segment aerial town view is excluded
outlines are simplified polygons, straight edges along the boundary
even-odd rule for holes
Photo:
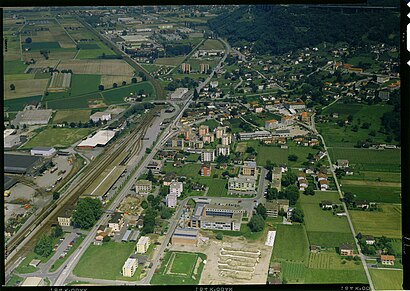
[[[288,284],[366,284],[373,290],[399,290],[403,288],[401,183],[399,1],[369,0],[363,5],[246,5],[4,8],[3,14],[4,98],[4,190],[5,286],[197,285]]]

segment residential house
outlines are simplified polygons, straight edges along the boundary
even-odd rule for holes
[[[215,150],[211,149],[213,150],[203,150],[201,153],[201,161],[204,162],[214,162],[215,158]]]
[[[72,209],[70,208],[65,210],[63,215],[59,216],[58,217],[58,222],[61,227],[67,227],[71,226],[72,220]]]
[[[342,256],[353,256],[354,254],[354,250],[352,245],[350,244],[341,244],[339,248],[340,254]]]
[[[207,177],[211,176],[211,164],[209,163],[204,163],[203,165],[202,163],[201,172],[201,176],[203,176]]]
[[[366,242],[367,245],[373,245],[375,243],[375,239],[374,237],[370,235],[366,235],[365,237],[364,235],[364,238]]]
[[[152,181],[146,180],[138,180],[135,185],[136,193],[142,194],[143,193],[147,193],[151,192],[152,188]]]
[[[146,236],[141,236],[137,244],[137,253],[146,253],[150,245],[150,238]]]
[[[257,174],[257,167],[256,162],[246,161],[245,161],[243,166],[241,168],[240,174],[244,176],[256,176]]]
[[[395,261],[395,256],[391,255],[382,255],[380,256],[380,260],[383,266],[384,265],[390,265],[390,266],[394,265]]]
[[[282,210],[286,214],[289,208],[289,200],[285,199],[277,199],[272,201],[267,201],[264,206],[265,206],[267,212],[267,216],[270,217],[278,217],[279,213]]]
[[[120,232],[123,226],[124,222],[124,220],[123,213],[119,212],[114,212],[113,216],[112,214],[110,221],[109,219],[108,227],[112,229],[113,232]]]
[[[338,160],[337,161],[337,167],[340,168],[344,168],[349,167],[349,162],[348,160],[344,160],[340,159]]]
[[[183,191],[183,183],[181,182],[172,182],[170,185],[169,194],[175,194],[179,197]]]
[[[327,200],[323,200],[322,202],[321,200],[321,205],[322,209],[331,209],[333,208],[333,204],[332,201]]]
[[[122,268],[122,275],[125,277],[132,277],[135,273],[136,270],[138,266],[138,260],[135,258],[128,258],[125,262]]]
[[[216,154],[217,156],[221,155],[225,156],[229,156],[230,152],[230,147],[228,146],[221,145],[217,145],[216,148]]]
[[[269,130],[271,129],[275,129],[279,126],[279,122],[277,120],[273,119],[271,120],[269,120],[265,121],[265,129]]]
[[[199,136],[203,136],[202,137],[209,133],[209,127],[205,125],[201,125],[199,128]]]
[[[367,200],[359,200],[355,202],[356,207],[359,208],[365,209],[369,208],[369,204]]]
[[[329,185],[327,180],[320,180],[319,183],[319,185],[318,185],[321,191],[325,191],[329,189]]]

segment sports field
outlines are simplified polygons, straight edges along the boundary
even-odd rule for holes
[[[56,114],[53,119],[53,123],[74,122],[78,123],[79,122],[88,122],[91,111],[92,110],[58,110]]]
[[[206,260],[206,255],[199,253],[177,252],[167,252],[157,272],[155,272],[150,283],[156,285],[198,285],[204,265],[203,261]]]
[[[403,290],[403,278],[404,274],[403,271],[395,270],[386,270],[374,269],[370,269],[370,274],[372,278],[373,283],[376,290]]]
[[[87,135],[90,131],[90,129],[84,128],[55,128],[49,127],[36,135],[25,144],[22,147],[22,149],[30,149],[34,147],[47,147],[64,148],[69,146],[82,138]]]
[[[379,211],[369,211],[353,210],[349,211],[356,232],[362,232],[360,233],[370,234],[374,236],[385,236],[391,238],[401,238],[401,216],[402,212],[401,209],[401,205],[393,204],[380,204],[378,207],[382,209]]]

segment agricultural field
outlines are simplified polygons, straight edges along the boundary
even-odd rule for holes
[[[108,57],[109,56],[115,56],[116,54],[115,52],[110,49],[101,42],[98,41],[94,44],[97,45],[97,48],[93,47],[90,49],[80,49],[77,55],[76,54],[76,59],[98,59],[102,57],[104,55]]]
[[[4,71],[4,75],[17,74],[23,74],[25,71],[27,67],[21,60],[10,60],[12,61],[5,60],[3,66]]]
[[[351,192],[356,195],[356,200],[366,200],[371,202],[388,203],[401,203],[401,187],[395,187],[379,185],[378,186],[376,181],[375,184],[363,183],[359,185],[356,185],[348,183],[349,180],[343,180],[342,189],[345,192]],[[357,182],[353,180],[351,181]],[[379,183],[382,184],[383,182]],[[356,181],[360,182],[362,181]]]
[[[58,97],[51,100],[49,99],[50,95],[48,97],[46,103],[47,108],[56,109],[83,109],[96,108],[107,107],[102,96],[101,92],[96,92],[89,94],[71,97],[60,93],[56,93]],[[64,102],[61,101],[62,97],[64,100]]]
[[[167,252],[158,271],[154,273],[150,283],[154,285],[198,285],[204,265],[203,261],[206,260],[206,255],[199,253],[175,252]]]
[[[372,181],[385,182],[389,182],[400,183],[401,181],[401,173],[399,172],[386,172],[361,171],[357,172],[354,172],[354,175],[348,176],[343,177],[343,180],[346,184],[347,180],[348,182],[355,181],[366,181],[366,183]]]
[[[391,238],[400,238],[402,226],[401,225],[401,213],[402,215],[401,205],[393,204],[380,204],[377,206],[381,209],[378,211],[371,211],[353,210],[349,211],[356,232],[359,232],[372,235],[376,237],[381,236],[385,236]]]
[[[42,96],[38,95],[39,96],[33,96],[21,98],[16,99],[4,100],[4,111],[10,112],[14,112],[23,110],[26,105],[32,104],[36,104],[41,100]]]
[[[338,270],[330,269],[308,269],[305,279],[304,283],[308,284],[313,283],[319,284],[318,283],[324,284],[329,283],[344,283],[348,280],[349,283],[361,283],[368,284],[367,278],[362,266],[358,264],[358,268],[353,270],[348,270],[344,269],[342,270],[336,269]]]
[[[132,95],[143,94],[147,95],[149,97],[153,98],[154,94],[154,89],[151,84],[152,83],[146,82],[140,82],[142,83],[133,84],[119,87],[115,89],[106,90],[102,92],[102,94],[106,104],[116,104],[125,102],[124,98]]]
[[[271,261],[288,261],[306,263],[308,262],[309,250],[309,244],[304,225],[277,225],[277,232],[272,254]]]
[[[91,111],[92,110],[70,110],[62,111],[59,110],[54,117],[52,122],[56,124],[60,123],[69,122],[67,123],[73,122],[77,123],[81,121],[82,122],[88,122]]]
[[[303,209],[305,217],[305,224],[310,244],[318,245],[327,248],[334,248],[345,242],[354,242],[354,240],[346,217],[333,215],[332,211],[326,210],[322,210],[319,204],[322,200],[329,200],[336,204],[339,204],[339,196],[337,192],[332,192],[328,191],[324,192],[316,191],[314,196],[308,196],[301,193],[298,203],[299,206]]]
[[[348,148],[329,148],[329,153],[332,161],[336,161],[338,159],[345,159],[349,160],[349,165],[353,167],[355,171],[359,171],[388,172],[401,172],[401,151],[397,149],[376,150],[372,149]]]
[[[4,75],[4,80],[6,81],[23,80],[33,79],[37,76],[34,74],[13,74],[9,75]],[[43,78],[35,78],[38,79],[42,79],[46,78],[50,76],[49,74],[45,74]]]
[[[128,84],[132,83],[131,82],[132,76],[130,75],[101,75],[101,80],[100,82],[105,88],[106,89],[112,88],[114,83],[118,83],[117,84],[119,88],[121,86],[123,81],[124,81]]]
[[[388,270],[370,269],[369,271],[372,278],[373,283],[376,290],[403,290],[403,271],[395,270]]]
[[[46,89],[49,79],[29,79],[25,80],[20,80],[4,81],[4,99],[6,100],[10,99],[14,99],[36,95],[42,95]],[[10,87],[11,84],[14,84],[16,90],[11,90]]]
[[[84,254],[82,255],[80,260],[74,269],[73,272],[76,276],[90,278],[113,280],[129,280],[131,281],[138,280],[137,273],[131,278],[121,276],[122,267],[124,263],[133,252],[135,247],[135,243],[127,243],[107,242],[100,246],[90,245]],[[141,269],[140,265],[137,269]],[[107,262],[111,262],[108,265]]]
[[[133,68],[127,63],[123,60],[62,60],[57,67],[60,71],[64,69],[68,70],[72,70],[74,74],[86,74],[109,75],[126,75],[133,76],[134,72]]]
[[[171,57],[159,58],[155,60],[155,64],[158,65],[163,65],[176,66],[180,64],[185,58],[185,56],[179,56],[177,57]]]
[[[71,95],[74,96],[85,94],[97,91],[101,81],[101,77],[100,75],[92,74],[73,74],[72,76],[71,87]]]
[[[258,166],[265,166],[267,161],[269,160],[272,162],[279,164],[287,164],[288,153],[288,149],[281,149],[280,147],[276,146],[266,146],[260,145],[256,148],[257,154],[256,161]]]
[[[214,39],[207,39],[199,48],[199,50],[222,50],[224,49],[224,45],[218,40]]]
[[[30,149],[34,147],[47,147],[64,148],[69,146],[82,138],[90,133],[90,129],[84,128],[56,128],[48,127],[36,135],[20,148],[23,149]]]

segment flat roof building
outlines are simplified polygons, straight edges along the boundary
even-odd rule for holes
[[[13,124],[16,125],[23,126],[24,124],[29,125],[43,125],[48,124],[49,121],[52,115],[52,110],[50,109],[37,109],[33,110],[26,110],[18,112],[15,119],[14,118]]]
[[[150,243],[150,238],[146,236],[141,236],[137,244],[137,253],[146,253],[149,247]]]
[[[196,206],[191,217],[190,226],[196,228],[207,229],[211,229],[230,230],[239,231],[241,223],[244,210],[239,207],[221,205],[211,204],[206,204],[197,202]]]
[[[197,245],[199,232],[198,229],[190,228],[177,228],[174,232],[174,233],[171,239],[171,243],[174,244],[184,244]]]
[[[20,136],[15,134],[17,130],[13,129],[7,129],[5,130],[4,131],[4,148],[11,148],[16,146],[20,144]]]
[[[96,123],[99,121],[107,121],[111,120],[111,115],[110,113],[102,112],[96,112],[90,116],[90,120],[91,120]]]
[[[19,154],[12,154],[4,153],[4,172],[8,173],[23,174],[35,171],[41,164],[42,163],[42,159],[40,157],[36,156],[25,155]]]
[[[116,132],[115,131],[107,130],[100,130],[93,136],[83,141],[79,144],[77,146],[78,148],[89,149],[94,148],[97,146],[104,146],[114,137]]]
[[[132,277],[135,273],[136,270],[138,266],[138,260],[135,258],[128,258],[125,262],[122,268],[122,275],[125,277]]]
[[[147,193],[151,192],[152,188],[152,181],[146,180],[138,180],[135,185],[136,189],[136,193]]]
[[[56,149],[52,147],[36,147],[31,149],[30,154],[34,156],[43,156],[48,157],[52,156],[56,153]]]

